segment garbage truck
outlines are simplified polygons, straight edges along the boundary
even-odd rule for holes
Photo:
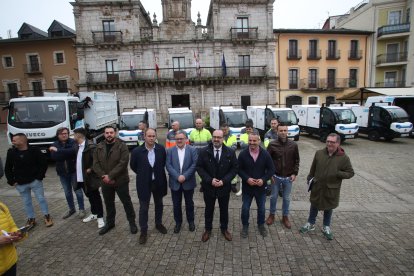
[[[104,128],[107,126],[116,126],[118,122],[119,111],[116,93],[96,92],[80,92],[76,94],[67,94],[46,92],[43,97],[32,97],[14,98],[10,100],[7,107],[8,111],[7,124],[7,137],[10,144],[12,135],[19,133],[24,133],[28,138],[29,144],[39,147],[43,153],[48,154],[48,149],[52,143],[56,140],[56,130],[62,127],[67,127],[70,131],[70,135],[73,136],[73,129],[82,127],[86,129],[88,138],[98,142],[103,139]]]
[[[371,106],[348,105],[354,113],[357,119],[357,123],[359,127],[359,133],[368,135],[368,138],[372,141],[378,141],[382,136],[386,141],[390,141],[395,138],[404,137],[409,137],[412,131],[413,125],[409,120],[409,116],[405,110],[397,106],[391,106],[391,103],[377,102],[371,102]]]
[[[168,108],[168,122],[164,125],[169,129],[171,129],[171,125],[174,121],[178,121],[180,124],[180,129],[185,130],[189,138],[189,136],[191,132],[195,128],[193,111],[188,107],[171,107],[173,108]]]
[[[409,120],[413,125],[414,123],[414,96],[412,95],[399,95],[395,96],[374,96],[368,97],[364,105],[368,107],[371,106],[373,102],[374,103],[382,102],[389,103],[394,106],[398,106],[405,110],[408,114],[409,118]],[[414,132],[412,130],[411,134],[411,137],[414,137]]]
[[[299,126],[301,131],[313,135],[313,134],[319,136],[321,141],[325,143],[327,136],[331,133],[336,133],[340,135],[342,141],[349,139],[357,138],[359,128],[356,119],[355,115],[350,108],[338,105],[339,106],[326,106],[323,103],[322,107],[318,105],[293,105],[292,108],[296,114],[299,120]]]
[[[232,106],[224,106],[222,105],[218,107],[210,107],[210,130],[213,131],[220,128],[223,123],[227,123],[229,127],[231,134],[235,135],[239,144],[241,132],[244,127],[247,120],[248,119],[247,114],[245,109],[240,108]]]
[[[295,141],[299,140],[300,129],[298,125],[298,120],[296,115],[294,111],[290,108],[277,108],[270,105],[264,106],[247,106],[247,115],[249,119],[252,119],[255,128],[259,130],[260,136],[263,138],[266,132],[270,129],[271,119],[277,118],[279,122],[283,123],[288,126],[288,138],[294,139]]]
[[[145,108],[135,108],[130,111],[126,111],[122,112],[119,121],[119,139],[121,140],[130,148],[134,147],[138,145],[138,137],[142,131],[138,129],[138,123],[142,121],[147,123],[148,127],[156,129],[157,125],[156,120],[156,113],[155,109],[149,109]]]

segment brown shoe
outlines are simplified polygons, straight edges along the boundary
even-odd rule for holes
[[[44,218],[45,223],[46,227],[50,227],[54,225],[52,224],[54,224],[52,219],[50,215],[48,214],[49,215],[45,215]]]
[[[282,221],[283,225],[288,229],[291,229],[291,223],[289,221],[288,216],[283,216]]]
[[[147,232],[141,232],[139,239],[139,244],[145,244],[147,241],[148,237]]]
[[[211,233],[211,231],[207,230],[203,233],[201,241],[202,240],[204,242],[208,241],[210,237]]]
[[[266,223],[267,225],[271,225],[273,224],[275,219],[275,215],[273,214],[269,214],[268,219],[267,217]]]
[[[232,237],[231,233],[227,230],[222,230],[222,233],[226,240],[228,241],[232,241]]]

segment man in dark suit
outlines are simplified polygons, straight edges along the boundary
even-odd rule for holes
[[[176,146],[172,147],[167,150],[167,156],[166,167],[169,174],[169,185],[170,187],[174,210],[174,219],[176,223],[174,230],[174,233],[179,233],[182,225],[182,211],[181,207],[183,194],[185,201],[187,221],[189,225],[189,229],[192,233],[195,229],[194,218],[194,205],[193,196],[196,185],[195,173],[198,154],[196,149],[190,145],[186,145],[187,141],[187,136],[186,132],[182,130],[178,130],[175,136]]]
[[[148,213],[151,194],[153,195],[155,210],[155,220],[156,228],[161,234],[166,234],[167,230],[162,223],[163,207],[163,198],[167,193],[167,182],[165,170],[166,152],[164,147],[156,143],[156,133],[154,129],[148,128],[145,132],[145,143],[132,151],[130,165],[131,169],[137,174],[136,183],[137,192],[140,205],[139,212],[139,223],[141,230],[139,241],[140,245],[147,242],[148,222]]]
[[[221,231],[227,241],[231,241],[232,237],[228,229],[228,208],[231,189],[231,182],[237,173],[238,167],[237,159],[234,151],[223,144],[223,130],[215,130],[213,133],[213,139],[211,143],[200,151],[197,163],[197,171],[201,178],[202,179],[201,184],[204,190],[205,214],[205,231],[202,236],[202,241],[205,242],[210,238],[211,234],[215,203],[216,199],[218,199],[220,210],[220,225]]]

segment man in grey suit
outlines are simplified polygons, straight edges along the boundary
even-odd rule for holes
[[[174,229],[174,233],[179,233],[182,225],[182,211],[181,207],[183,194],[184,195],[187,219],[189,226],[189,231],[193,232],[195,230],[194,217],[194,205],[193,196],[196,185],[196,180],[195,175],[197,159],[197,150],[193,147],[189,145],[186,145],[187,141],[187,136],[186,132],[182,130],[178,130],[175,136],[176,146],[168,149],[167,152],[166,168],[169,174],[169,185],[171,189],[171,193],[173,204],[174,218],[176,225]]]

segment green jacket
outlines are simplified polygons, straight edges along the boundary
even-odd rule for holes
[[[314,183],[311,190],[310,200],[311,204],[319,210],[328,210],[336,208],[339,204],[341,184],[343,179],[350,179],[355,175],[349,158],[340,146],[335,154],[329,156],[326,148],[316,152],[312,163],[308,179],[314,178]]]
[[[106,145],[105,141],[100,142],[96,147],[93,156],[93,170],[100,178],[104,175],[108,175],[111,180],[115,180],[115,185],[129,184],[128,166],[129,160],[129,152],[127,146],[123,142],[116,138],[116,140],[110,151],[108,156],[106,150]]]

